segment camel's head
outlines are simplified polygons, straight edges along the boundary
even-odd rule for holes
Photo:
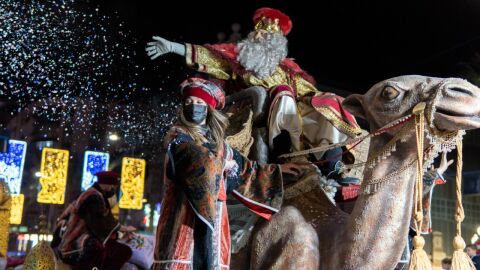
[[[414,106],[421,102],[427,103],[427,115],[429,111],[433,114],[427,116],[429,121],[433,118],[433,126],[442,131],[449,131],[464,130],[480,128],[480,89],[476,86],[462,79],[454,78],[437,78],[411,75],[392,78],[375,84],[366,94],[362,95],[355,94],[349,96],[344,100],[343,105],[356,116],[366,119],[370,124],[372,130],[377,129],[393,121],[411,113]]]

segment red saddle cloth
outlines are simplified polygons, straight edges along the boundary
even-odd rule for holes
[[[355,202],[358,196],[359,188],[360,190],[360,185],[354,184],[349,184],[348,186],[344,186],[340,187],[336,194],[335,199],[337,207],[347,213],[351,214],[355,205]]]
[[[349,201],[356,200],[357,196],[358,198],[358,194],[360,187],[360,185],[356,184],[349,184],[348,186],[344,186],[340,188],[335,197],[335,199],[338,203],[339,200],[340,202],[345,201]]]

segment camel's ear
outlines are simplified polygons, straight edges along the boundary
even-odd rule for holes
[[[354,115],[354,116],[366,119],[365,112],[363,108],[363,95],[357,94],[353,94],[348,96],[347,96],[342,103],[342,106]]]

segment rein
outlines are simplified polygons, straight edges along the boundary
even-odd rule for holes
[[[326,145],[313,148],[305,150],[295,152],[281,155],[279,158],[287,158],[299,156],[306,155],[319,152],[322,152],[336,148],[348,145],[353,145],[339,154],[329,158],[320,160],[312,163],[313,164],[322,164],[336,159],[348,153],[348,152],[356,147],[367,138],[371,138],[382,134],[388,131],[403,125],[409,122],[414,119],[413,115],[411,114],[391,122],[375,131],[354,139],[351,139],[344,142]],[[359,167],[364,164],[364,163],[351,164]]]

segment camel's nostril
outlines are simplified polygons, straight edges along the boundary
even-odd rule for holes
[[[472,91],[469,90],[464,88],[458,87],[450,87],[446,90],[449,91],[456,92],[465,94],[470,96],[474,96],[472,92]]]

